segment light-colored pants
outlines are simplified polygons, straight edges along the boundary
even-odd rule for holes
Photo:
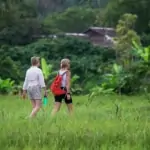
[[[41,100],[42,99],[41,88],[41,87],[37,85],[38,86],[32,86],[28,87],[27,92],[28,90],[28,95],[31,100]]]

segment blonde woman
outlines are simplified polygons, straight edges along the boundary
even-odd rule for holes
[[[29,97],[31,101],[32,107],[33,108],[31,113],[29,117],[31,118],[35,116],[40,109],[41,107],[42,102],[41,104],[42,98],[41,89],[44,88],[45,93],[43,94],[47,95],[45,83],[43,74],[41,69],[37,67],[41,66],[40,65],[39,58],[37,57],[32,57],[31,60],[31,67],[27,70],[25,80],[23,86],[23,96],[25,99],[27,91],[29,96]]]
[[[61,62],[60,66],[60,70],[58,72],[59,75],[62,75],[62,79],[61,88],[62,89],[66,91],[66,94],[59,95],[54,97],[55,101],[54,107],[52,111],[52,115],[54,115],[59,111],[61,106],[62,100],[64,100],[68,108],[70,114],[71,112],[72,114],[73,108],[72,99],[70,91],[71,74],[70,69],[70,60],[68,59],[62,59]]]

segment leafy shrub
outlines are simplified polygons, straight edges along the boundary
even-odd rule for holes
[[[22,86],[18,85],[14,85],[11,92],[12,92],[13,95],[15,95],[19,94],[22,90]]]
[[[15,82],[10,79],[6,79],[4,80],[0,78],[0,94],[6,94],[10,93],[13,88],[14,83]]]
[[[150,34],[142,34],[141,38],[142,42],[142,43],[144,46],[148,46],[150,43]]]
[[[108,93],[112,91],[115,92],[122,94],[131,94],[136,93],[141,91],[144,92],[149,92],[150,90],[149,82],[150,76],[150,71],[149,73],[150,65],[150,47],[144,47],[137,45],[138,44],[133,41],[133,52],[132,54],[134,59],[132,61],[129,67],[127,68],[120,66],[122,65],[113,64],[112,69],[111,71],[109,68],[109,73],[105,73],[102,75],[101,82],[98,86],[94,86],[90,92],[90,97],[92,97],[101,93]]]
[[[83,7],[77,6],[79,7],[72,7],[65,10],[64,12],[60,13],[54,13],[47,16],[44,22],[45,27],[46,26],[50,28],[49,29],[51,33],[62,32],[84,32],[82,31],[86,29],[90,26],[94,24],[92,23],[95,22],[96,18],[96,16],[98,12],[96,9],[94,9],[87,7]],[[73,25],[77,22],[79,22],[79,24]]]
[[[95,86],[95,87],[91,89],[89,94],[88,95],[88,99],[91,103],[94,98],[103,94],[103,95],[112,94],[114,93],[114,89],[112,88],[104,89],[103,87],[99,86]]]
[[[10,60],[11,58],[11,63],[8,64],[11,64],[7,67],[3,64],[2,63],[1,67],[4,71],[0,72],[0,76],[1,76],[5,79],[9,77],[10,76],[12,80],[19,81],[17,80],[22,81],[24,80],[25,72],[28,67],[30,67],[30,58],[34,55],[38,56],[45,59],[47,64],[51,64],[52,66],[53,67],[49,69],[52,69],[53,71],[50,70],[50,77],[46,75],[47,81],[47,85],[49,86],[56,73],[60,65],[60,60],[65,57],[71,59],[71,69],[72,75],[76,75],[80,77],[76,82],[76,87],[73,87],[75,94],[76,88],[79,94],[79,91],[83,91],[87,93],[89,90],[88,85],[87,87],[88,82],[91,82],[90,88],[91,88],[97,84],[100,79],[100,76],[104,74],[105,71],[109,69],[110,64],[115,60],[115,52],[113,49],[97,47],[92,45],[90,42],[76,38],[66,37],[60,38],[62,37],[59,37],[55,39],[42,39],[34,43],[27,45],[23,47],[19,46],[12,47],[6,46],[1,46],[0,52],[0,56],[4,56],[7,57],[8,55]],[[4,70],[6,69],[4,68],[9,68],[9,70]],[[40,66],[44,69],[43,65]]]
[[[126,80],[126,75],[122,67],[122,66],[115,64],[113,64],[112,69],[112,73],[108,73],[103,75],[102,78],[101,87],[100,85],[101,89],[105,90],[112,89],[113,89],[114,92],[121,92],[121,88],[125,85],[126,81],[125,78]]]

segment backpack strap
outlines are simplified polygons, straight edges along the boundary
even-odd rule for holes
[[[65,71],[62,75],[62,76],[65,75],[68,71],[69,70]]]
[[[64,76],[68,71],[68,70],[64,72],[61,76]],[[59,70],[57,74],[58,76],[59,74]]]

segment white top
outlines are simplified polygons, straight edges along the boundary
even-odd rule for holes
[[[45,83],[43,74],[41,69],[35,66],[30,67],[28,70],[27,69],[25,80],[23,86],[23,90],[27,90],[29,88],[27,87],[35,86],[39,85],[41,88],[45,87]]]
[[[67,80],[67,76],[65,72],[68,70],[62,71],[62,70],[59,71],[59,75],[63,75],[62,77],[62,84],[61,85],[62,87],[66,87],[66,80]],[[64,73],[65,73],[65,74]],[[63,74],[64,74],[64,75]]]

